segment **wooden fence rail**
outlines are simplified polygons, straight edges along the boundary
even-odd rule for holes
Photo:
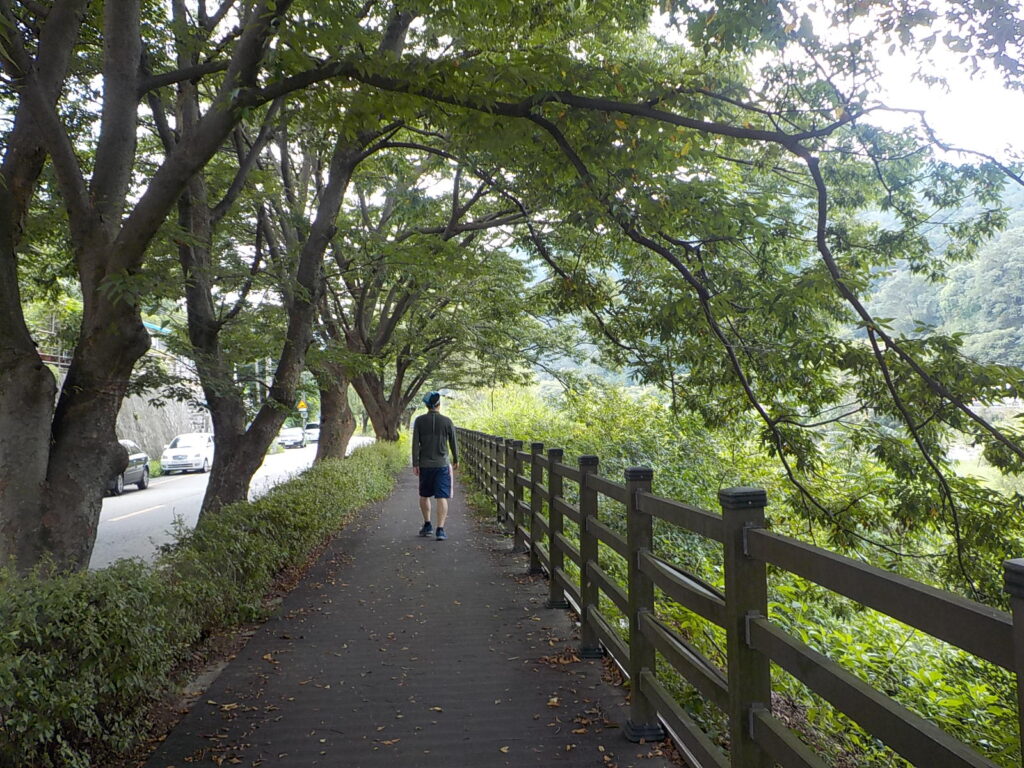
[[[994,768],[996,764],[786,632],[768,618],[768,565],[787,571],[873,609],[1016,674],[1019,720],[1024,706],[1024,559],[1004,562],[1005,587],[1011,598],[1010,614],[766,530],[764,491],[754,488],[730,488],[720,492],[721,515],[651,494],[652,470],[642,467],[627,469],[621,484],[600,475],[597,456],[580,456],[575,467],[564,463],[563,451],[532,442],[524,452],[523,443],[473,431],[459,429],[465,468],[496,505],[498,519],[514,537],[514,547],[530,554],[530,572],[546,572],[550,579],[549,608],[576,608],[581,618],[581,657],[610,655],[631,680],[630,714],[623,733],[633,741],[661,739],[667,730],[695,768],[772,768],[825,768],[823,761],[771,712],[771,664],[779,666],[913,764],[925,768]],[[724,593],[658,556],[652,528],[655,518],[723,545]],[[724,671],[657,618],[655,610],[655,588],[672,601],[725,630],[727,667]],[[658,655],[729,719],[729,755],[710,739],[676,701],[655,672]],[[601,497],[625,505],[625,536],[600,518]],[[625,560],[626,584],[614,580],[601,560],[610,553]],[[601,608],[602,595],[626,617],[625,640]],[[575,564],[576,576],[566,567],[567,561]],[[566,482],[574,485],[567,499]]]

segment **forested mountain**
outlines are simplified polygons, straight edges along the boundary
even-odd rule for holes
[[[945,332],[963,334],[963,353],[981,362],[1024,365],[1024,188],[1013,187],[1007,190],[1006,203],[1010,211],[1006,228],[979,248],[975,258],[952,267],[944,279],[930,280],[927,276],[914,273],[906,262],[901,262],[877,280],[870,303],[871,310],[880,318],[888,318],[895,331],[912,335],[920,323],[934,326]]]

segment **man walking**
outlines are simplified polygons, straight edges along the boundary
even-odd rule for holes
[[[412,457],[413,471],[419,478],[419,502],[424,522],[419,534],[425,538],[434,532],[431,522],[430,497],[436,499],[437,522],[436,539],[440,541],[447,539],[444,527],[448,509],[448,500],[451,496],[452,476],[458,465],[458,453],[454,423],[448,418],[440,414],[440,392],[432,391],[423,397],[428,412],[416,418],[413,428],[412,443]],[[451,462],[449,466],[449,447]]]

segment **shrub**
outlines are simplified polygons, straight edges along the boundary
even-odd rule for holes
[[[138,561],[120,561],[106,569],[48,577],[42,570],[24,578],[0,569],[0,764],[42,768],[85,768],[132,747],[142,733],[148,705],[171,686],[174,668],[200,638],[261,615],[262,598],[283,569],[305,562],[309,552],[367,503],[389,494],[396,472],[408,462],[403,444],[374,444],[345,459],[322,463],[276,488],[258,500],[229,506],[196,531],[182,533],[178,543],[152,566]]]
[[[0,638],[0,713],[4,719],[0,735],[0,765],[89,767],[89,750],[119,752],[132,743],[152,691],[164,689],[177,654],[178,630],[160,600],[162,584],[151,569],[138,562],[121,561],[102,571],[77,573],[47,580],[36,575],[21,579],[6,571],[0,577],[0,613],[3,629]]]

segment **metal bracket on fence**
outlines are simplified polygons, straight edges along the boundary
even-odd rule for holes
[[[759,702],[753,702],[749,708],[747,717],[748,733],[751,739],[755,739],[755,724],[757,714],[764,712],[770,714],[770,709],[766,704]]]
[[[649,556],[653,557],[653,553],[651,549],[644,547],[638,549],[635,553],[635,562],[632,563],[632,567],[639,571],[642,567],[643,558],[645,554]]]
[[[750,611],[744,615],[744,630],[745,642],[748,647],[752,647],[751,638],[751,631],[750,627],[753,620],[764,619],[765,617],[760,611]]]
[[[743,525],[742,532],[742,551],[745,557],[750,557],[749,548],[748,532],[752,530],[763,530],[765,526],[753,523],[747,523]]]

